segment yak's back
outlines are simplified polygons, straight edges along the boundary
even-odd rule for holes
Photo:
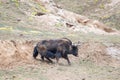
[[[58,47],[63,48],[70,50],[72,45],[71,39],[70,41],[68,38],[62,38],[60,39],[54,39],[46,40],[42,40],[39,42],[37,44],[39,50],[43,50],[42,51],[47,49],[48,50],[55,52]]]

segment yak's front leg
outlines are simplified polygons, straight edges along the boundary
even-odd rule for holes
[[[71,65],[71,63],[68,57],[66,58],[69,65]]]
[[[71,63],[67,55],[67,53],[64,57],[67,61],[70,66],[71,64]]]

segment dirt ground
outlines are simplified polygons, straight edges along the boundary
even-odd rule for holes
[[[0,80],[103,80],[119,80],[120,78],[120,60],[113,57],[109,54],[107,52],[107,46],[101,43],[95,42],[86,42],[81,44],[81,46],[79,46],[79,57],[75,57],[71,55],[69,55],[70,60],[72,64],[71,66],[68,66],[67,61],[61,58],[59,64],[57,64],[56,65],[56,60],[53,60],[55,63],[53,64],[48,63],[47,61],[45,62],[41,62],[39,57],[36,58],[39,60],[34,60],[32,57],[33,48],[36,43],[36,41],[17,41],[9,40],[7,41],[0,41]]]
[[[120,32],[117,30],[110,27],[105,26],[104,24],[96,20],[93,20],[81,15],[65,10],[61,8],[52,1],[54,0],[0,0],[0,80],[120,80]],[[74,57],[73,55],[69,55],[69,59],[70,59],[72,65],[70,67],[67,62],[67,61],[61,58],[59,64],[56,64],[56,60],[52,60],[55,62],[52,64],[47,61],[43,62],[41,61],[39,56],[38,55],[37,60],[33,59],[32,55],[34,46],[35,46],[38,41],[38,40],[43,39],[60,38],[61,37],[69,37],[72,41],[77,42],[78,40],[83,41],[79,47],[79,57]],[[42,15],[38,15],[39,13],[41,14],[42,12]],[[37,41],[32,41],[35,40]]]

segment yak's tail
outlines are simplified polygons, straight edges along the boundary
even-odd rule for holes
[[[33,54],[33,58],[34,56],[35,60],[38,55],[37,46],[35,46],[34,49]]]

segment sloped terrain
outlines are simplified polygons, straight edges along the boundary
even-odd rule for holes
[[[51,30],[51,32],[57,31],[63,33],[61,32],[66,32],[66,29],[68,32],[69,28],[71,31],[78,31],[86,33],[92,32],[98,34],[105,34],[109,33],[114,34],[118,34],[118,31],[116,29],[112,29],[112,28],[106,26],[100,22],[95,20],[92,20],[84,16],[76,14],[72,12],[62,9],[52,1],[46,0],[44,1],[40,0],[25,0],[27,1],[21,0],[5,0],[3,1],[1,0],[0,11],[1,9],[0,18],[1,18],[0,25],[1,28],[0,29],[2,32],[2,33],[7,34],[5,31],[7,27],[10,33],[11,31],[11,34],[14,34],[14,32],[19,35],[20,34],[27,33],[26,29],[29,30],[31,29],[32,32],[35,32],[37,28],[37,30],[48,31]],[[12,30],[15,29],[14,31]],[[39,32],[41,31],[37,31]]]
[[[0,41],[0,52],[0,79],[3,80],[14,80],[12,79],[24,80],[28,79],[29,80],[66,80],[66,79],[71,80],[80,80],[86,79],[93,80],[99,80],[103,79],[108,80],[120,80],[119,73],[120,60],[116,58],[111,56],[107,51],[107,49],[108,47],[103,44],[95,42],[86,42],[81,44],[81,46],[79,46],[79,57],[75,58],[74,56],[70,55],[69,54],[70,61],[71,59],[72,65],[70,66],[68,66],[67,61],[63,59],[60,59],[59,64],[60,65],[56,65],[56,62],[57,61],[53,60],[55,63],[53,64],[48,63],[47,60],[44,62],[41,61],[39,56],[36,58],[39,60],[34,60],[32,56],[33,48],[37,41]]]
[[[53,0],[63,8],[74,12],[80,14],[87,16],[90,18],[99,20],[110,27],[114,27],[115,28],[120,29],[120,25],[119,20],[120,20],[119,16],[120,18],[120,13],[119,9],[120,5],[120,0],[73,0],[75,1],[71,0]]]
[[[8,68],[13,67],[16,65],[21,63],[21,62],[30,64],[34,63],[34,60],[32,56],[33,52],[34,46],[35,45],[37,41],[16,41],[10,40],[12,41],[0,41],[0,52],[1,50],[0,55],[0,68],[4,68],[4,67]],[[100,63],[101,64],[105,64],[113,66],[117,66],[118,65],[119,67],[119,64],[115,62],[120,62],[119,59],[120,61],[119,57],[118,59],[109,55],[111,51],[110,52],[106,52],[109,51],[106,49],[110,47],[105,46],[104,44],[93,42],[88,42],[86,43],[87,42],[83,43],[81,44],[83,45],[79,46],[79,58],[86,60],[89,60],[94,62],[98,64]],[[120,57],[120,54],[118,54],[119,55]]]
[[[0,41],[0,46],[1,44],[0,51],[1,51],[0,54],[0,67],[2,68],[6,68],[4,67],[9,68],[12,66],[18,65],[16,64],[19,63],[20,61],[20,63],[25,61],[26,62],[31,62],[30,59],[32,58],[32,54],[31,53],[33,49],[32,50],[33,46],[32,41],[31,42],[29,41],[24,42],[20,41]]]
[[[88,80],[118,80],[120,79],[119,75],[120,67],[120,32],[116,28],[112,28],[109,26],[107,26],[97,20],[93,20],[87,17],[71,12],[60,7],[59,5],[55,4],[53,0],[0,0],[0,55],[0,80]],[[41,61],[39,55],[35,61],[32,56],[34,46],[35,46],[37,42],[43,39],[54,39],[63,38],[61,37],[66,37],[70,39],[75,44],[80,44],[79,49],[79,57],[75,57],[71,55],[69,55],[70,61],[72,62],[72,66],[68,66],[67,61],[63,59],[60,59],[60,61],[58,65],[56,63],[56,60],[53,60],[55,63],[51,64],[47,62],[48,61],[44,62]],[[95,0],[97,3],[97,1],[101,2],[99,0]]]

